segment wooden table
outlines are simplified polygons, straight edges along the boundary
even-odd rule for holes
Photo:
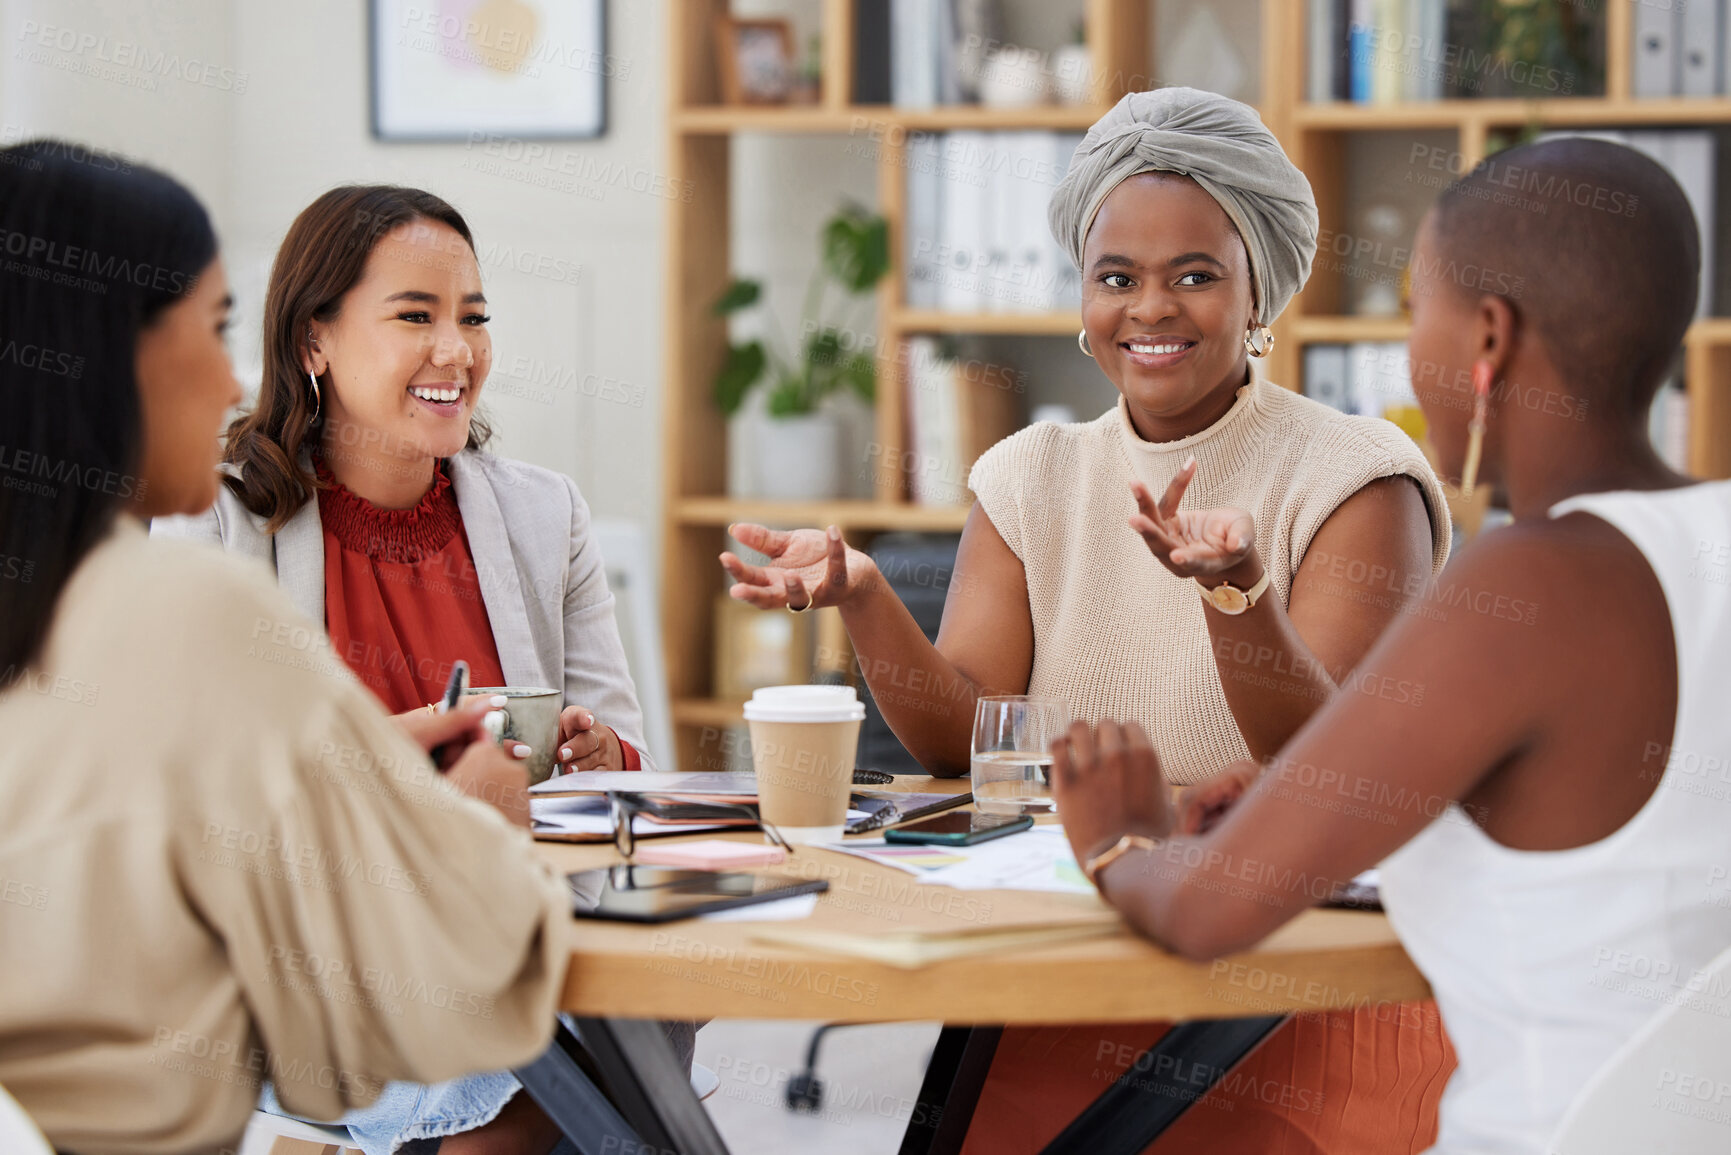
[[[1186,1022],[1152,1049],[1227,1071],[1289,1013],[1408,1002],[1430,993],[1380,913],[1336,910],[1307,911],[1247,953],[1200,964],[1182,960],[1120,928],[1093,937],[938,962],[919,969],[760,941],[755,935],[768,926],[881,932],[1098,920],[1107,908],[1092,896],[1003,891],[963,891],[921,884],[911,874],[838,852],[802,847],[789,862],[768,872],[829,881],[812,917],[800,923],[681,922],[652,927],[585,921],[571,962],[561,1006],[578,1020],[584,1048],[599,1061],[601,1077],[649,1151],[726,1152],[677,1067],[654,1019],[758,1018],[856,1022],[940,1020],[947,1024],[920,1100],[934,1109],[924,1128],[916,1111],[903,1154],[956,1149],[1002,1025],[1174,1020]],[[1139,1062],[1047,1151],[1139,1151],[1138,1129],[1169,1123],[1201,1092],[1163,1093],[1149,1086],[1153,1061]],[[544,858],[562,873],[619,862],[612,846],[541,843]],[[902,777],[894,788],[918,793],[966,789],[966,781]],[[536,1098],[569,1096],[582,1090],[557,1079]],[[632,1148],[614,1143],[596,1146],[624,1155]],[[760,842],[761,834],[746,832],[729,836]]]

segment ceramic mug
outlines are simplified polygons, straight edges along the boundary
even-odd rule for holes
[[[499,735],[501,742],[521,742],[531,747],[531,754],[525,759],[531,785],[545,780],[553,775],[559,732],[559,719],[563,705],[563,693],[558,690],[536,687],[474,687],[467,691],[468,695],[499,695],[508,699],[507,705],[498,712],[504,715],[503,727]]]

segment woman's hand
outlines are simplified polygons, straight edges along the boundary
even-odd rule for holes
[[[1174,816],[1170,792],[1159,766],[1159,759],[1144,729],[1135,721],[1125,725],[1103,720],[1093,735],[1085,722],[1074,722],[1066,735],[1053,743],[1052,785],[1058,813],[1079,863],[1084,863],[1111,847],[1124,833],[1164,839],[1173,832]]]
[[[1197,469],[1194,456],[1185,462],[1157,502],[1148,487],[1139,481],[1131,483],[1140,513],[1128,520],[1130,527],[1142,537],[1152,553],[1171,572],[1182,579],[1220,575],[1234,581],[1253,568],[1256,576],[1244,585],[1254,584],[1262,569],[1254,557],[1255,526],[1249,512],[1230,508],[1179,511],[1178,505]]]
[[[528,829],[531,823],[528,770],[523,761],[530,748],[521,743],[513,744],[522,754],[510,753],[489,739],[471,742],[456,760],[446,775],[448,780],[465,794],[491,805],[514,824]]]
[[[392,716],[392,720],[417,746],[432,755],[437,751],[435,763],[440,770],[448,770],[468,746],[477,741],[497,745],[481,723],[488,714],[506,705],[506,699],[500,695],[488,696],[470,695],[464,697],[454,709],[442,714],[424,708]],[[519,759],[526,757],[531,749],[522,743],[513,743],[514,748],[509,753]]]
[[[863,552],[846,547],[839,528],[778,531],[754,524],[731,525],[728,532],[744,546],[767,555],[770,563],[763,567],[749,565],[729,551],[720,555],[721,564],[736,581],[728,592],[736,599],[763,609],[791,608],[798,610],[843,604],[866,587],[877,574],[875,563]]]
[[[559,724],[558,774],[574,771],[606,770],[623,771],[626,767],[620,741],[610,727],[598,724],[592,711],[574,704],[565,708],[560,715]]]
[[[1213,827],[1255,782],[1262,770],[1256,762],[1247,759],[1236,762],[1211,778],[1179,789],[1175,804],[1176,814],[1175,831],[1187,835],[1204,833]]]

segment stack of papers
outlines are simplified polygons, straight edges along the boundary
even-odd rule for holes
[[[888,844],[881,838],[832,844],[828,847],[913,873],[921,883],[971,890],[1003,889],[1092,895],[1096,892],[1077,864],[1060,825],[1040,825],[1026,831],[970,846],[950,846]]]
[[[604,795],[565,795],[531,798],[532,833],[535,837],[571,841],[611,841],[613,831],[608,800]],[[727,828],[730,824],[666,823],[639,814],[633,821],[633,831],[638,837],[665,834],[688,834]]]

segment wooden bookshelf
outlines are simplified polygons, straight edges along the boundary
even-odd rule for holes
[[[895,468],[874,470],[875,494],[871,500],[803,502],[740,501],[726,497],[725,420],[711,401],[711,381],[725,349],[726,327],[709,309],[731,274],[728,230],[729,150],[734,135],[757,133],[828,135],[869,141],[877,156],[877,210],[889,221],[891,270],[877,294],[880,377],[873,436],[887,461],[899,461],[906,442],[902,390],[892,376],[903,340],[925,333],[1072,336],[1081,326],[1076,312],[956,314],[906,308],[903,227],[908,133],[970,130],[1084,131],[1132,85],[1145,86],[1148,7],[1144,0],[1084,0],[1096,92],[1089,106],[1000,109],[967,106],[920,110],[852,104],[853,0],[821,0],[824,73],[819,103],[803,106],[737,107],[721,104],[712,32],[726,0],[672,0],[668,27],[669,107],[667,115],[669,176],[693,195],[669,202],[665,308],[667,396],[663,412],[664,572],[683,579],[663,582],[663,629],[679,766],[698,766],[703,731],[739,724],[739,704],[711,697],[712,606],[727,524],[749,520],[782,527],[840,525],[854,540],[885,531],[959,532],[969,508],[931,508],[910,503],[905,479]]]
[[[1632,17],[1638,0],[1606,0],[1606,95],[1536,99],[1456,99],[1389,105],[1306,103],[1305,53],[1297,49],[1264,56],[1262,107],[1265,120],[1312,182],[1324,231],[1350,232],[1344,215],[1347,191],[1346,142],[1352,133],[1441,131],[1454,133],[1462,172],[1485,157],[1491,132],[1527,128],[1706,127],[1731,124],[1731,98],[1631,98]],[[1707,317],[1692,325],[1686,337],[1684,372],[1690,399],[1689,471],[1706,479],[1731,476],[1731,318]],[[1276,324],[1277,345],[1268,365],[1270,378],[1295,389],[1302,388],[1302,349],[1310,344],[1405,340],[1409,326],[1404,318],[1340,315],[1343,272],[1318,265],[1306,287]],[[1306,6],[1264,0],[1262,11],[1264,45],[1304,45]]]
[[[726,422],[711,400],[711,383],[726,346],[726,325],[709,311],[731,274],[728,220],[730,145],[735,134],[815,134],[868,139],[876,151],[877,210],[889,221],[891,270],[877,293],[880,382],[873,439],[898,461],[906,441],[902,392],[890,371],[907,336],[930,333],[1072,337],[1081,325],[1076,312],[958,314],[908,308],[905,297],[906,144],[909,132],[996,129],[1084,130],[1127,90],[1146,86],[1155,72],[1145,54],[1154,0],[1085,0],[1086,25],[1096,87],[1090,106],[1002,110],[966,106],[918,111],[852,103],[853,0],[821,0],[824,75],[819,103],[805,106],[732,107],[721,104],[711,31],[727,0],[672,0],[668,28],[668,174],[692,196],[669,201],[664,305],[667,395],[663,410],[664,574],[664,642],[678,747],[675,766],[697,766],[703,731],[739,724],[739,703],[713,699],[709,673],[717,560],[729,522],[751,520],[779,526],[840,524],[853,540],[885,530],[956,531],[968,509],[920,507],[908,502],[906,480],[894,470],[877,470],[872,500],[787,503],[727,499]],[[1354,132],[1452,132],[1464,167],[1483,159],[1492,132],[1526,127],[1731,125],[1731,99],[1634,100],[1629,95],[1632,0],[1608,0],[1606,96],[1532,100],[1448,100],[1388,106],[1306,103],[1305,5],[1294,0],[1262,0],[1261,112],[1265,121],[1313,183],[1324,228],[1343,232],[1347,188],[1346,143]],[[1689,330],[1685,363],[1691,398],[1691,469],[1702,477],[1731,477],[1731,319],[1704,319]],[[1306,344],[1404,340],[1405,319],[1339,315],[1341,272],[1320,269],[1275,325],[1278,343],[1266,366],[1269,379],[1298,390]]]

